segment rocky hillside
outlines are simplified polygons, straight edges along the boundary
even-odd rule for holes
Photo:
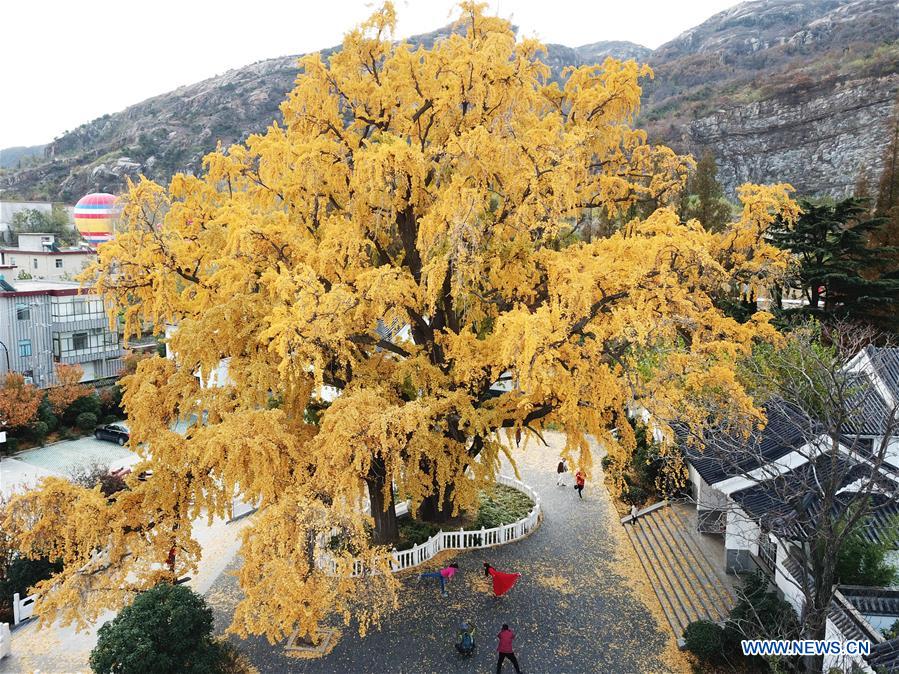
[[[654,51],[628,42],[600,42],[575,48],[548,44],[545,59],[557,78],[564,66],[600,62],[608,55],[650,62],[657,76],[646,85],[641,124],[647,127],[653,140],[670,144],[680,151],[698,153],[710,148],[718,158],[728,190],[745,181],[790,181],[806,194],[842,194],[851,189],[863,168],[873,177],[879,176],[883,140],[899,86],[899,5],[893,0],[759,0],[744,3],[716,15]],[[162,181],[178,170],[197,171],[203,155],[219,141],[228,144],[261,130],[279,116],[278,106],[297,75],[296,55],[262,61],[156,97],[83,125],[45,147],[43,160],[1,173],[0,181],[3,197],[40,198],[72,202],[90,190],[118,191],[126,177],[141,173]],[[448,29],[412,38],[415,43],[430,45]]]
[[[741,4],[716,15],[653,52],[649,59],[657,75],[647,88],[643,119],[653,138],[669,143],[678,150],[699,153],[709,149],[717,156],[725,183],[730,190],[742,182],[790,181],[801,193],[843,195],[852,190],[862,170],[875,180],[880,174],[887,127],[894,112],[899,84],[899,4],[892,0],[763,0]]]

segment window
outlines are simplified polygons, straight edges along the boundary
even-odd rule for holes
[[[15,258],[14,256],[10,256],[10,265],[15,266],[16,262],[15,263]]]
[[[16,304],[16,316],[17,320],[30,320],[30,309],[29,305],[25,304]]]
[[[64,322],[88,320],[95,320],[105,318],[105,314],[102,300],[85,298],[80,297],[78,298],[53,298],[51,301],[51,316],[54,321],[59,322]]]
[[[73,350],[82,350],[88,348],[88,337],[87,333],[81,332],[83,333],[74,333],[72,336],[72,346]]]
[[[38,269],[38,260],[37,258],[33,258],[32,260],[33,264],[33,269]]]
[[[26,339],[27,340],[18,340],[18,349],[19,357],[30,357],[32,354],[31,345],[31,341]]]
[[[55,268],[59,269],[63,268],[63,261],[61,258],[57,258],[56,260],[55,258]]]

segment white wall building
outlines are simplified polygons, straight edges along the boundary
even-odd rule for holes
[[[84,369],[83,382],[117,376],[121,369],[123,353],[118,332],[110,331],[102,297],[82,293],[77,283],[52,281],[6,281],[0,285],[0,374],[10,370],[21,373],[42,389],[56,384],[56,363],[79,364]]]
[[[0,265],[9,268],[9,272],[5,275],[7,279],[18,279],[23,273],[34,280],[74,280],[85,268],[96,260],[96,252],[88,248],[58,248],[53,234],[38,233],[18,234],[18,247],[0,248]]]

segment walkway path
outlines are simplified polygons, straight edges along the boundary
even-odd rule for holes
[[[498,548],[461,553],[455,557],[464,572],[448,585],[449,598],[441,598],[434,582],[416,585],[413,575],[404,578],[399,611],[390,615],[380,627],[361,639],[352,627],[342,628],[343,636],[330,654],[316,661],[291,658],[281,644],[272,646],[263,638],[233,639],[262,673],[388,672],[397,674],[491,672],[495,667],[495,635],[504,621],[517,632],[516,649],[524,673],[613,672],[617,674],[652,672],[689,671],[673,649],[671,638],[659,628],[663,618],[617,519],[599,474],[589,483],[581,501],[571,487],[555,487],[558,449],[532,446],[516,456],[523,480],[542,494],[545,516],[542,526],[525,540]],[[220,631],[226,627],[239,593],[234,576],[226,573],[219,576],[208,595]],[[520,571],[524,575],[514,590],[499,600],[493,598],[481,568],[482,559],[490,561],[500,571]],[[457,625],[463,619],[471,619],[478,629],[476,654],[467,660],[456,657],[452,645]],[[549,443],[561,447],[562,436],[550,433]],[[508,662],[504,671],[514,671]]]

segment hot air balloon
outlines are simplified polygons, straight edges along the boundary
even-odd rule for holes
[[[95,248],[101,243],[111,240],[114,235],[114,222],[118,215],[118,210],[115,204],[117,197],[107,193],[92,193],[81,198],[77,203],[74,210],[74,219],[76,227],[82,237],[90,246]]]

